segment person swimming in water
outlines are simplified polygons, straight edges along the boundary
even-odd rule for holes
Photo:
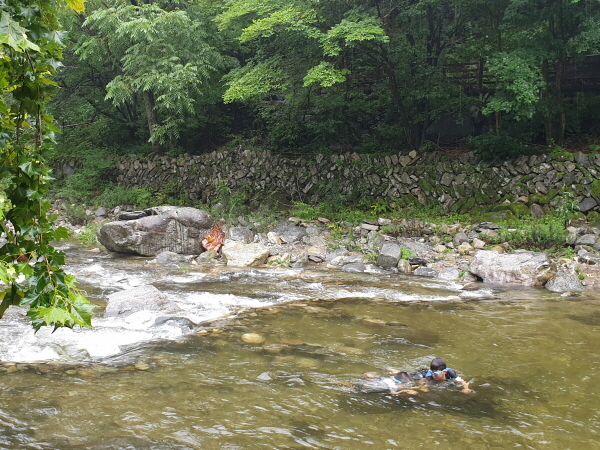
[[[474,391],[469,388],[469,383],[465,381],[457,374],[455,370],[447,367],[446,361],[442,358],[436,357],[431,361],[429,369],[423,369],[415,374],[412,378],[416,379],[425,380],[432,382],[437,382],[454,381],[462,386],[462,392],[466,394],[474,393]]]

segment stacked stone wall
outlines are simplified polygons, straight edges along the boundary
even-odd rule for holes
[[[522,156],[515,160],[492,164],[481,161],[471,153],[450,157],[434,153],[419,153],[415,152],[384,155],[361,155],[354,153],[323,155],[294,159],[264,151],[236,151],[220,150],[199,156],[182,156],[177,158],[155,155],[143,159],[135,157],[122,158],[116,161],[112,175],[119,185],[133,187],[147,187],[155,190],[168,183],[189,195],[190,199],[205,202],[214,197],[219,183],[225,183],[233,191],[243,191],[251,195],[280,192],[291,199],[305,202],[319,200],[333,186],[342,195],[358,197],[365,194],[372,198],[394,200],[401,206],[442,204],[447,212],[465,213],[477,208],[488,210],[492,207],[513,209],[532,206],[547,211],[555,207],[564,188],[572,192],[582,212],[598,211],[600,202],[600,155],[572,154]],[[522,209],[512,213],[523,213]]]

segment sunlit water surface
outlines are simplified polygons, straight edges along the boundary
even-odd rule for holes
[[[500,289],[495,300],[461,302],[455,284],[397,275],[350,274],[334,271],[233,271],[223,266],[165,270],[142,267],[144,259],[116,257],[70,249],[72,270],[79,276],[91,297],[100,303],[105,293],[150,281],[161,290],[189,304],[196,314],[206,313],[206,318],[235,312],[237,298],[245,308],[225,329],[198,336],[183,336],[170,339],[145,339],[120,353],[99,358],[5,365],[0,374],[0,449],[302,449],[306,448],[357,449],[465,448],[470,449],[600,449],[600,388],[598,381],[600,306],[595,292],[571,299],[537,289]],[[477,393],[465,396],[456,386],[434,386],[429,392],[407,398],[354,392],[351,385],[366,372],[395,368],[413,371],[425,367],[434,356],[443,356],[472,386]],[[263,344],[244,344],[243,333],[258,333],[266,338]]]

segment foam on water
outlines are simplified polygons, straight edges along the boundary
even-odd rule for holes
[[[388,274],[348,274],[335,271],[280,269],[231,268],[217,265],[195,266],[183,272],[177,267],[162,267],[148,263],[148,259],[126,255],[94,253],[75,247],[66,246],[62,248],[69,253],[67,270],[76,275],[80,284],[96,293],[96,300],[101,304],[108,293],[152,283],[182,310],[172,315],[157,311],[140,311],[125,317],[104,318],[100,308],[93,320],[94,329],[60,329],[53,333],[51,328],[42,328],[38,333],[34,333],[23,309],[11,307],[0,324],[0,361],[25,362],[43,360],[92,360],[122,353],[124,347],[162,339],[175,340],[194,331],[194,327],[230,315],[240,309],[258,308],[281,303],[312,298],[329,299],[362,298],[392,301],[441,300],[457,300],[457,284],[446,281],[392,277],[382,281]]]

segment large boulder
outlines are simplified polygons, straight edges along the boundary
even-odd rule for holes
[[[170,314],[179,312],[181,309],[171,300],[167,296],[163,294],[155,287],[151,285],[144,285],[113,293],[108,295],[105,313],[105,317],[118,317],[122,318],[141,311],[153,311]]]
[[[226,259],[228,266],[257,266],[265,263],[269,255],[269,249],[265,246],[261,244],[246,244],[236,241],[226,240],[222,250],[223,257]]]
[[[204,251],[201,242],[213,226],[213,221],[209,214],[202,210],[189,207],[161,207],[159,215],[151,215],[134,220],[110,222],[102,226],[98,233],[98,241],[111,251],[123,253],[132,253],[144,256],[155,256],[161,252],[168,251],[180,254],[199,254]]]
[[[512,284],[520,284],[530,286],[543,285],[555,276],[557,269],[555,264],[549,260],[548,256],[544,253],[521,250],[518,250],[510,254],[493,251],[481,250],[476,253],[470,267],[470,272],[480,278],[487,283]]]

